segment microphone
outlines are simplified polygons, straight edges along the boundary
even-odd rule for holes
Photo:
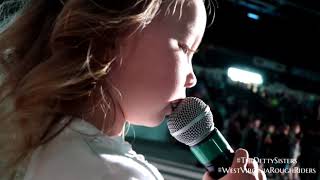
[[[168,117],[167,125],[171,135],[178,141],[184,144],[189,146],[191,151],[202,165],[206,168],[209,173],[209,175],[215,179],[218,179],[222,177],[226,174],[226,171],[220,168],[229,168],[232,163],[234,155],[234,151],[223,136],[218,129],[214,127],[213,116],[209,106],[200,99],[195,97],[187,97],[179,102],[177,106],[173,111]]]

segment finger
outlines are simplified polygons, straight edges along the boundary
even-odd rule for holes
[[[249,172],[249,173],[255,175],[253,176],[258,177],[259,166],[258,165],[257,161],[251,158],[248,160],[248,162],[246,168]]]
[[[248,152],[244,149],[240,149],[242,148],[238,149],[235,153],[235,154],[232,165],[231,167],[234,168],[238,168],[243,167],[244,169],[247,165],[249,156]]]
[[[251,169],[255,169],[258,170],[259,168],[257,161],[252,158],[250,158],[249,157],[248,162],[246,167]]]
[[[265,172],[263,170],[259,169],[258,174],[258,179],[261,180],[267,180],[267,178]]]
[[[209,172],[205,172],[204,176],[203,174],[202,180],[214,180],[209,174]]]

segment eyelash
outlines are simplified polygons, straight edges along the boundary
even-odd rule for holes
[[[193,53],[197,52],[197,50],[193,50],[186,45],[181,43],[179,43],[179,48],[186,54]]]

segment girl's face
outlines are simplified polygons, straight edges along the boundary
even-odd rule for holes
[[[206,13],[204,5],[201,0],[191,0],[185,2],[181,9],[179,2],[175,12],[165,15],[165,12],[161,12],[156,19],[141,32],[136,33],[125,41],[124,45],[121,49],[121,53],[123,58],[121,66],[112,69],[109,76],[112,83],[121,93],[122,97],[118,99],[124,114],[124,120],[136,125],[155,126],[160,124],[163,120],[165,116],[171,113],[171,104],[178,99],[185,98],[186,94],[186,88],[190,88],[194,86],[197,80],[193,71],[191,59],[193,55],[193,50],[197,49],[203,36],[206,24]]]

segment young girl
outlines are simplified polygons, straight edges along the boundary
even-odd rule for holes
[[[133,151],[130,146],[123,138],[125,123],[149,126],[157,126],[162,122],[165,116],[171,113],[171,106],[185,96],[186,88],[192,88],[196,83],[196,78],[193,72],[191,60],[193,55],[200,43],[206,26],[206,12],[204,2],[200,0],[127,0],[112,1],[102,0],[28,0],[15,18],[2,31],[0,35],[1,68],[0,111],[1,174],[0,179],[49,180],[89,180],[163,179],[158,170]],[[233,163],[233,168],[254,168],[255,173],[246,172],[227,175],[221,179],[262,179],[263,172],[259,171],[256,162],[248,161],[248,153],[244,150],[237,150],[236,158],[244,158],[245,162]],[[211,179],[206,173],[203,179]]]

